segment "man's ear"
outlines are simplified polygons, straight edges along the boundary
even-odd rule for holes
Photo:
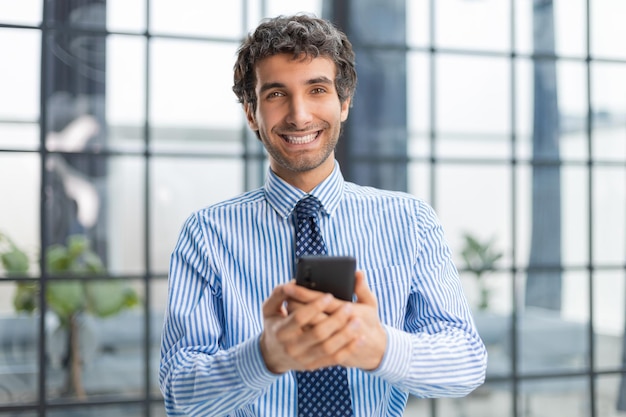
[[[342,103],[341,104],[341,122],[345,122],[346,121],[348,117],[351,100],[352,99],[348,98]]]
[[[258,131],[259,130],[254,113],[254,112],[250,103],[244,103],[244,112],[245,112],[249,127],[254,131]]]

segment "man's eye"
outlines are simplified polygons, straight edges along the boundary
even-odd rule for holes
[[[317,87],[312,90],[312,93],[317,94],[325,93],[326,91],[327,90],[321,87]]]
[[[268,98],[280,97],[284,95],[282,93],[278,91],[275,91],[268,94]]]

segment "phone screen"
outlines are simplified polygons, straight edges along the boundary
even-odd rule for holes
[[[352,301],[354,292],[354,285],[356,266],[356,258],[348,256],[338,256],[310,255],[299,258],[296,265],[296,284],[304,286],[311,289],[332,294],[337,298],[347,301]]]

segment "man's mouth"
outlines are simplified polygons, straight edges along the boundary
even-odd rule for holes
[[[284,134],[280,136],[291,144],[300,145],[309,143],[314,141],[319,135],[321,131],[317,131],[306,135],[297,135],[299,136],[292,135],[288,135]]]

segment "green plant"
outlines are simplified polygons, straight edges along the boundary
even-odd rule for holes
[[[0,264],[5,271],[10,275],[23,275],[29,270],[29,260],[27,255],[7,236],[0,232]]]
[[[68,237],[65,245],[58,244],[52,245],[45,250],[45,258],[47,273],[54,278],[47,281],[45,298],[47,306],[59,318],[60,324],[67,331],[68,341],[68,349],[65,361],[68,369],[67,392],[81,398],[86,396],[81,380],[82,366],[79,343],[79,325],[78,320],[81,314],[90,314],[97,317],[105,317],[117,314],[124,309],[139,305],[139,298],[135,290],[121,280],[111,279],[86,279],[90,275],[103,275],[106,270],[99,256],[91,250],[88,239],[81,235],[73,235]],[[30,264],[28,255],[22,250],[7,236],[0,232],[0,264],[7,276],[27,275]],[[40,290],[40,283],[35,281],[18,281],[13,303],[16,311],[32,313],[39,308]],[[84,279],[61,280],[62,277],[80,277]]]
[[[475,275],[479,289],[479,298],[478,309],[485,310],[489,307],[490,297],[490,290],[484,280],[484,274],[494,269],[496,263],[504,254],[494,249],[494,239],[482,242],[475,237],[468,233],[464,233],[464,245],[461,253],[465,264],[466,269]]]

